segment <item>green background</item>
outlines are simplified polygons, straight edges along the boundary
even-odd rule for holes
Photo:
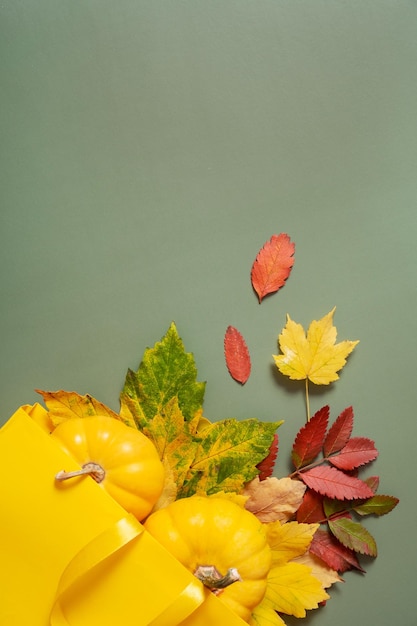
[[[355,435],[374,438],[381,455],[368,472],[381,475],[381,492],[397,495],[402,502],[387,518],[366,520],[381,552],[374,562],[363,560],[368,575],[349,572],[324,609],[310,613],[306,623],[311,626],[387,624],[414,626],[416,539],[416,381],[417,3],[413,0],[287,0],[162,1],[158,0],[4,0],[0,6],[1,109],[1,422],[21,404],[38,401],[34,388],[87,392],[116,409],[127,367],[136,368],[145,349],[161,339],[173,319],[188,351],[193,351],[201,380],[208,380],[204,413],[212,420],[228,417],[287,420],[280,432],[279,476],[286,474],[292,439],[306,417],[301,384],[288,382],[274,372],[271,355],[277,352],[276,338],[288,314],[306,327],[336,306],[335,320],[339,339],[361,339],[337,383],[312,392],[312,411],[330,403],[332,419],[349,404],[355,408]],[[287,232],[296,244],[296,262],[286,287],[259,305],[250,283],[250,268],[257,252],[273,233]],[[224,365],[223,335],[230,323],[246,337],[252,358],[252,375],[244,388],[231,379]]]

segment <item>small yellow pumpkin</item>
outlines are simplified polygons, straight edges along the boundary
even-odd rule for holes
[[[61,471],[55,478],[60,481],[87,473],[108,492],[117,502],[141,521],[149,514],[162,492],[164,481],[164,469],[156,449],[152,442],[141,432],[112,417],[104,416],[92,416],[92,417],[68,419],[57,426],[51,434],[60,444],[82,467],[80,471],[69,472]]]
[[[254,515],[234,502],[225,498],[217,497],[194,496],[175,501],[166,507],[153,512],[145,522],[145,528],[152,535],[208,588],[245,621],[249,622],[253,610],[262,600],[266,590],[266,581],[271,563],[271,552],[263,525]]]

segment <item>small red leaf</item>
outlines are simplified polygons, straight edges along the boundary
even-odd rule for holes
[[[251,277],[252,285],[258,296],[259,304],[265,296],[279,290],[285,283],[291,271],[294,261],[295,246],[287,234],[282,233],[278,235],[273,235],[269,241],[267,241],[257,255],[251,270]]]
[[[347,548],[359,553],[374,557],[377,557],[377,547],[374,539],[367,529],[364,528],[360,523],[344,517],[328,521],[330,530],[335,537],[339,541]]]
[[[335,468],[326,466],[318,466],[304,472],[300,472],[299,476],[307,486],[323,495],[340,500],[345,500],[362,499],[372,497],[373,493],[366,483],[355,477],[350,476]]]
[[[275,432],[273,441],[270,447],[270,451],[266,458],[262,461],[256,466],[259,471],[259,480],[262,481],[272,476],[274,468],[275,462],[278,452],[278,436]]]
[[[378,452],[373,441],[367,438],[361,437],[357,437],[355,438],[351,438],[338,454],[329,458],[329,462],[334,466],[341,470],[350,471],[368,463],[376,459],[378,455]]]
[[[309,549],[315,555],[324,561],[330,568],[342,573],[353,568],[358,570],[364,572],[363,568],[360,565],[356,554],[351,550],[345,547],[327,531],[319,529],[315,533]]]
[[[351,435],[353,427],[353,407],[348,407],[339,415],[329,430],[324,443],[324,454],[326,457],[341,450],[347,443]]]
[[[326,518],[323,507],[323,496],[309,489],[307,489],[304,495],[303,500],[296,514],[297,523],[322,523]]]
[[[251,370],[251,363],[249,351],[246,343],[243,337],[237,329],[232,326],[228,326],[224,339],[224,350],[227,367],[232,378],[243,385],[249,378]]]
[[[321,451],[326,432],[329,416],[329,406],[325,406],[318,410],[314,415],[299,431],[294,442],[292,453],[292,459],[294,466],[298,469],[309,464]]]

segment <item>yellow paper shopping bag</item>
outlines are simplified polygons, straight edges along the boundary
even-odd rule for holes
[[[33,407],[21,407],[0,430],[0,551],[1,555],[0,578],[0,626],[211,626],[243,626],[244,622],[202,586],[200,582],[146,532],[141,524],[110,497],[94,480],[84,478],[58,484],[53,477],[61,470],[79,469],[79,465],[48,435],[48,416],[40,404]]]

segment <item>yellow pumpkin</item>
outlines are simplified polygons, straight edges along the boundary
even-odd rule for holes
[[[60,471],[55,478],[59,481],[85,474],[89,475],[114,498],[117,502],[141,521],[149,514],[162,492],[164,481],[164,468],[152,441],[139,431],[114,418],[106,416],[94,416],[83,418],[73,418],[59,424],[51,434],[70,455],[82,466],[82,470],[71,472]]]
[[[231,500],[219,497],[193,496],[175,501],[166,507],[153,512],[145,522],[145,528],[151,534],[207,587],[245,621],[249,622],[253,609],[262,601],[266,588],[266,581],[271,563],[271,552],[263,525],[254,515]]]

